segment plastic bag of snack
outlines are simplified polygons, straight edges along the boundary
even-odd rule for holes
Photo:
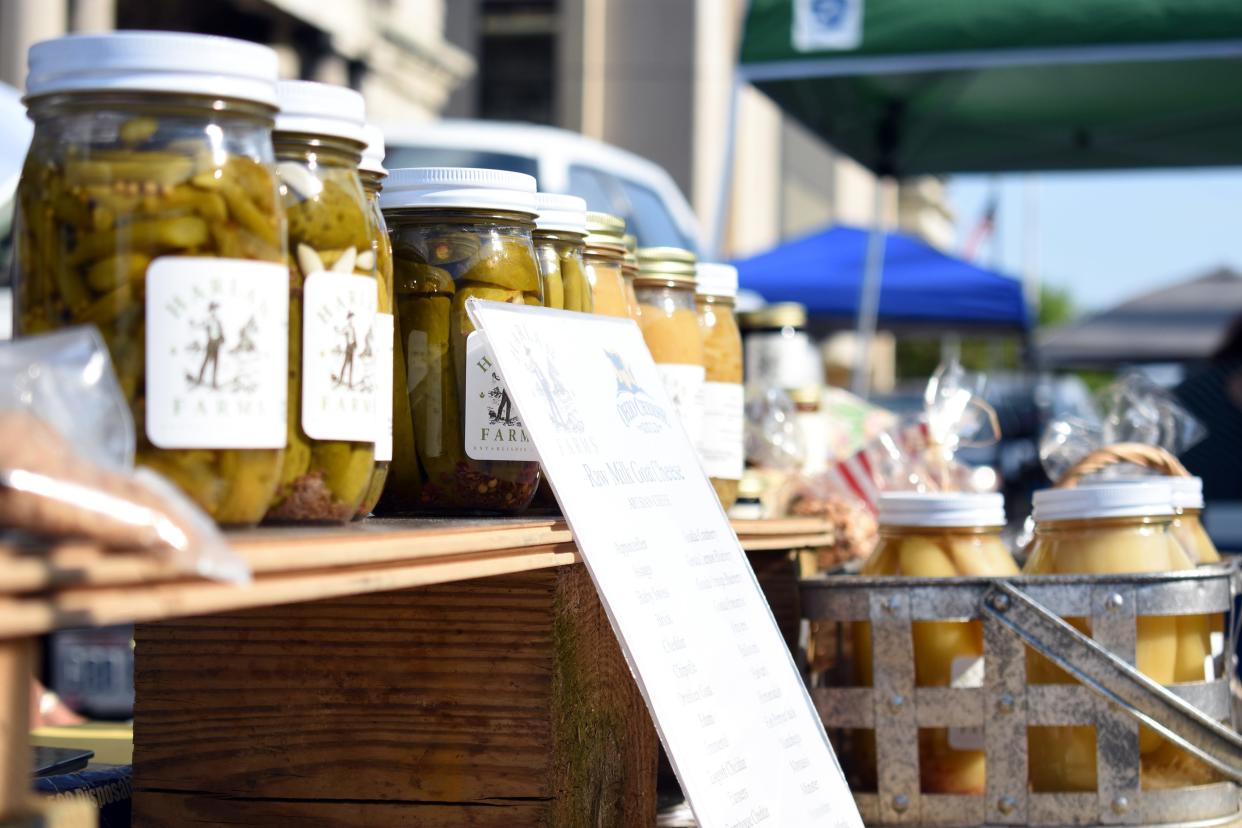
[[[147,469],[133,470],[134,428],[128,406],[116,380],[104,341],[92,326],[0,344],[0,410],[0,526],[42,536],[91,540],[108,548],[149,551],[163,556],[181,571],[238,583],[249,580],[248,566],[235,554],[211,520],[163,477]]]
[[[1139,373],[1129,372],[1101,391],[1097,397],[1098,419],[1066,418],[1049,423],[1041,437],[1039,457],[1050,480],[1058,481],[1085,456],[1096,449],[1120,443],[1140,443],[1161,447],[1177,457],[1204,437],[1207,432],[1199,421],[1177,402],[1171,393]],[[1099,476],[1106,477],[1143,475],[1151,473],[1137,466],[1119,464],[1105,469]]]

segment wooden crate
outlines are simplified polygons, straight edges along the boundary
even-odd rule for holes
[[[134,826],[225,824],[324,826],[630,826],[654,824],[656,734],[586,572],[581,564],[468,581],[141,625],[137,628]]]

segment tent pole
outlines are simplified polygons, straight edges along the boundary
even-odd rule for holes
[[[732,82],[721,162],[717,197],[706,251],[712,259],[719,261],[723,260],[722,251],[725,235],[725,226],[728,216],[732,192],[734,161],[737,137],[737,122],[743,85],[740,72],[735,65],[732,75]]]
[[[883,224],[883,177],[876,177],[872,219],[860,292],[856,328],[856,350],[851,391],[864,399],[870,396],[871,374],[870,368],[872,345],[877,328],[880,292],[884,260],[885,238],[886,234]]]

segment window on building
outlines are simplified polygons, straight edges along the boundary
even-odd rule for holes
[[[479,38],[478,113],[482,119],[513,120],[552,125],[556,123],[555,96],[558,13],[556,0],[483,0]]]

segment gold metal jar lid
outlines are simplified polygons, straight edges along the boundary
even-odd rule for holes
[[[636,284],[662,284],[670,286],[693,287],[696,283],[696,268],[697,258],[691,251],[672,247],[650,247],[638,249],[637,254],[639,272],[636,278]]]
[[[624,236],[624,241],[626,249],[625,260],[622,266],[628,271],[630,271],[630,276],[636,275],[639,269],[639,264],[637,256],[637,239],[634,234],[628,233]]]
[[[586,211],[586,225],[587,235],[585,243],[587,247],[624,255],[626,249],[624,240],[626,227],[626,223],[623,218],[610,214],[592,211]]]
[[[777,329],[786,327],[803,328],[807,325],[807,314],[806,307],[799,303],[786,302],[773,304],[756,310],[738,314],[739,326],[744,330],[749,331],[769,329]]]
[[[821,405],[822,393],[821,387],[817,385],[807,385],[787,390],[787,393],[793,403],[800,406],[814,406],[817,408]]]

